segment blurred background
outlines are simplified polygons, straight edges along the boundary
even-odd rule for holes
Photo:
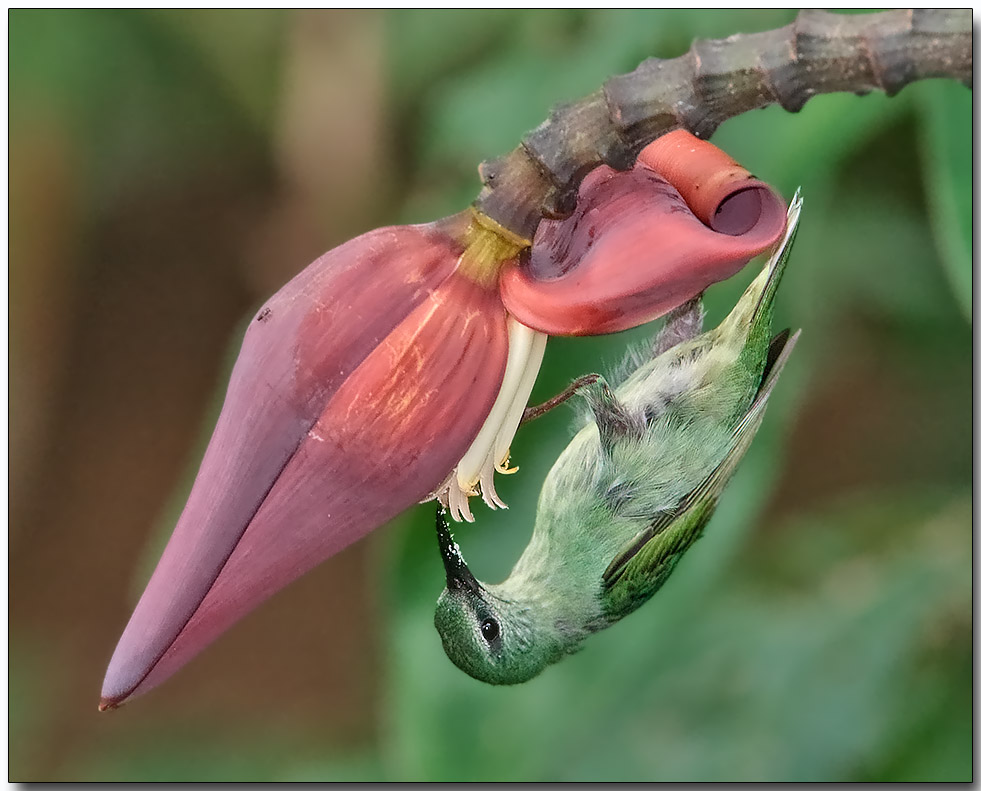
[[[972,290],[971,91],[941,80],[911,85],[896,97],[839,95],[814,98],[797,116],[772,107],[724,124],[713,140],[788,198],[799,184],[807,199],[802,228],[778,301],[778,323],[804,330],[760,433],[702,539],[651,603],[530,683],[514,688],[486,687],[459,672],[444,656],[431,617],[443,578],[428,507],[415,509],[323,565],[246,618],[169,682],[117,712],[97,713],[98,692],[111,652],[179,513],[214,422],[246,320],[266,297],[326,249],[377,225],[427,221],[458,211],[477,195],[477,162],[509,150],[559,102],[578,98],[650,55],[679,56],[694,39],[769,29],[791,21],[791,12],[495,11],[491,12],[10,12],[10,285],[9,780],[970,780],[972,769]],[[571,411],[559,410],[523,429],[512,451],[521,473],[498,481],[510,511],[492,513],[477,503],[477,525],[456,532],[477,577],[504,577],[529,538],[540,481],[569,437]],[[652,333],[646,328],[619,336],[551,340],[533,402],[552,395],[578,373],[615,368],[628,344]],[[709,324],[723,317],[754,273],[754,266],[706,295]]]

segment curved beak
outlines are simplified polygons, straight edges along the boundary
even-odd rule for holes
[[[475,595],[480,595],[483,590],[480,584],[472,574],[466,564],[459,549],[452,536],[446,517],[446,509],[439,504],[436,515],[436,528],[440,551],[446,572],[446,586],[449,591],[467,591]]]

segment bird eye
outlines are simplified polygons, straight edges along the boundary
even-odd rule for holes
[[[498,622],[492,618],[486,618],[481,622],[480,627],[481,633],[484,639],[489,643],[496,639],[499,636],[500,630]]]

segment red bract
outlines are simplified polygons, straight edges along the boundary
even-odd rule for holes
[[[681,130],[663,136],[644,149],[632,171],[620,173],[605,166],[594,169],[582,182],[575,212],[565,220],[541,222],[527,261],[507,267],[501,277],[502,298],[509,313],[534,330],[554,335],[594,335],[629,329],[654,319],[702,292],[707,286],[728,278],[779,239],[785,227],[786,205],[767,185],[755,179],[718,148]]]
[[[111,707],[160,683],[244,614],[292,580],[431,493],[441,484],[475,437],[498,394],[507,355],[507,322],[496,288],[480,285],[458,271],[463,248],[444,224],[376,230],[329,252],[292,280],[259,311],[246,334],[218,423],[186,506],[163,555],[112,657],[104,684],[102,707]]]

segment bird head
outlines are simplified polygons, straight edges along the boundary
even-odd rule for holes
[[[563,654],[558,642],[536,623],[536,610],[530,602],[516,600],[504,593],[504,586],[484,586],[471,573],[450,533],[443,508],[439,507],[436,519],[438,540],[446,572],[446,587],[437,601],[434,622],[448,657],[456,666],[477,680],[496,685],[518,684],[531,679]]]

